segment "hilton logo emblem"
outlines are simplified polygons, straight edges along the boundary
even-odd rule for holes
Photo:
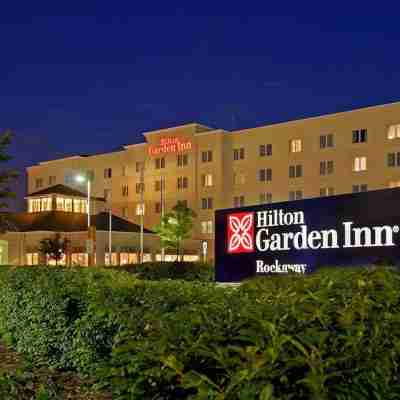
[[[228,215],[227,232],[227,252],[230,254],[249,253],[254,251],[254,212],[243,212]]]

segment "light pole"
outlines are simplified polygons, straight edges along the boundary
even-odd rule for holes
[[[76,180],[78,183],[82,183],[86,182],[87,184],[87,220],[88,238],[86,247],[86,251],[88,255],[88,266],[92,266],[93,242],[91,230],[91,203],[90,199],[91,195],[91,175],[90,177],[88,172],[86,175],[80,175],[76,176]]]
[[[143,237],[144,233],[144,168],[145,162],[143,161],[141,166],[140,175],[140,205],[141,203],[140,210],[140,263],[143,263],[144,243]]]

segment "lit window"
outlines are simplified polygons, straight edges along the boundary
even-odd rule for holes
[[[88,264],[88,254],[86,253],[72,253],[71,258],[72,265],[77,266],[87,266]]]
[[[136,205],[136,214],[137,216],[144,215],[145,213],[145,204],[140,204],[140,203]]]
[[[213,179],[212,174],[206,174],[202,175],[202,186],[205,187],[212,187],[213,185]]]
[[[393,139],[400,138],[400,124],[395,124],[397,125],[391,125],[388,129],[388,133],[387,135],[388,139],[392,140]]]
[[[209,220],[211,221],[202,221],[201,224],[201,230],[202,234],[212,234],[213,232],[213,221]]]
[[[354,158],[353,171],[354,171],[358,172],[367,170],[367,158],[365,157],[356,157]]]
[[[390,181],[389,184],[389,188],[395,188],[400,187],[400,181]]]
[[[74,212],[77,213],[86,213],[87,211],[87,200],[79,199],[74,199],[73,202]]]
[[[334,162],[332,161],[321,161],[320,164],[320,175],[324,175],[331,174],[334,172]]]
[[[26,253],[26,259],[27,265],[38,265],[39,263],[39,254],[37,253]]]
[[[290,141],[290,152],[294,153],[303,151],[302,150],[302,140],[300,139],[294,139]]]

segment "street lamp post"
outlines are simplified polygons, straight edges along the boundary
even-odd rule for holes
[[[87,184],[87,220],[88,238],[88,242],[86,248],[88,256],[88,266],[92,265],[93,243],[93,239],[91,233],[91,182],[91,178],[87,172],[86,176],[82,175],[78,175],[75,180],[79,183],[83,183],[86,182]]]

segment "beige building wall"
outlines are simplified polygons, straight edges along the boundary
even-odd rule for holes
[[[216,130],[195,124],[144,133],[145,143],[127,146],[122,151],[86,157],[79,156],[42,163],[28,168],[28,193],[39,190],[36,181],[42,179],[42,188],[49,186],[49,177],[54,175],[57,183],[66,183],[65,176],[87,170],[94,170],[93,196],[103,197],[105,189],[111,189],[113,213],[137,223],[136,207],[141,197],[136,191],[136,184],[140,182],[140,174],[136,169],[136,162],[145,162],[144,180],[145,184],[145,227],[151,229],[160,221],[160,214],[155,212],[156,203],[160,201],[161,193],[155,191],[155,181],[164,176],[166,183],[166,211],[170,210],[178,200],[187,200],[188,204],[197,214],[193,239],[207,239],[212,247],[213,234],[201,233],[201,221],[213,221],[215,209],[233,207],[234,196],[244,196],[245,205],[260,204],[260,193],[271,193],[273,202],[289,200],[289,191],[301,191],[304,198],[319,197],[321,188],[334,188],[334,194],[351,193],[354,185],[368,185],[368,190],[388,188],[391,181],[400,181],[400,167],[388,167],[387,158],[389,153],[400,153],[400,138],[388,139],[389,126],[400,124],[400,102],[374,107],[231,132]],[[189,157],[187,166],[177,167],[177,153],[165,153],[165,169],[155,169],[155,159],[159,156],[150,156],[147,149],[152,145],[157,146],[162,139],[172,137],[191,142],[193,148],[185,153]],[[367,128],[367,141],[363,143],[352,143],[352,131]],[[320,176],[320,161],[333,161],[334,173]],[[334,147],[320,149],[320,136],[332,134],[334,138]],[[354,157],[366,157],[368,168],[364,171],[354,171]],[[272,180],[268,182],[259,182],[259,169],[272,168]],[[289,178],[290,165],[302,165],[302,177]],[[272,144],[272,156],[260,157],[259,146],[263,144]],[[302,151],[297,153],[290,152],[290,141],[294,139],[301,139]],[[177,190],[177,177],[188,177],[188,189]],[[203,174],[212,174],[213,187],[203,187],[202,179]],[[244,148],[244,159],[234,161],[233,150]],[[212,162],[202,162],[202,151],[212,150]],[[202,198],[212,198],[212,210],[202,209]],[[104,168],[112,168],[112,179],[104,178]],[[244,176],[244,181],[235,183],[234,175]],[[86,189],[74,183],[67,183],[82,191]],[[123,185],[128,186],[128,195],[123,195]]]

